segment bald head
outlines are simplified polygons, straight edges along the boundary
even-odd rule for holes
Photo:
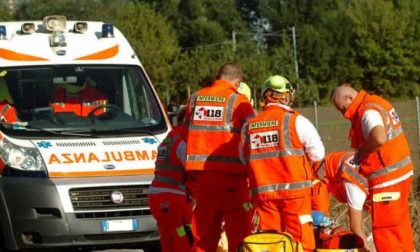
[[[243,73],[240,67],[232,63],[227,63],[223,65],[222,65],[218,72],[217,79],[222,79],[227,81],[234,85],[237,88],[239,85],[242,79],[243,75]]]
[[[354,89],[354,88],[347,84],[343,84],[336,88],[333,93],[331,98],[334,105],[343,115],[345,112],[350,106],[352,102],[357,95],[358,91]]]

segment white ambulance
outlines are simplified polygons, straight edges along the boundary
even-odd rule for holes
[[[74,247],[94,247],[134,244],[140,248],[158,244],[159,236],[148,206],[148,190],[153,174],[158,145],[170,130],[170,122],[136,54],[120,31],[111,24],[95,22],[69,21],[63,16],[47,16],[42,21],[0,22],[0,225],[1,249],[16,250]]]

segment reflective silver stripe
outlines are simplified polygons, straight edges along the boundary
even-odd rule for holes
[[[182,166],[175,166],[168,163],[164,163],[162,164],[156,164],[156,170],[165,170],[176,171],[183,172],[184,171],[184,167]]]
[[[412,162],[411,157],[409,156],[404,159],[393,164],[385,167],[370,174],[368,177],[369,180],[373,179],[380,176],[397,170],[404,167]]]
[[[154,179],[155,181],[162,182],[177,186],[181,188],[182,189],[184,188],[183,184],[179,181],[171,177],[166,176],[156,175]]]
[[[323,179],[325,172],[325,160],[324,158],[321,162],[320,166],[318,170],[318,177],[321,181]]]
[[[190,125],[193,120],[194,115],[196,98],[197,94],[195,93],[194,92],[191,96],[190,101],[190,107],[191,115],[190,113],[191,118],[185,118],[185,123],[188,125]]]
[[[221,132],[222,131],[234,133],[240,133],[240,129],[235,127],[233,127],[230,125],[217,126],[215,125],[191,125],[189,128],[189,130],[203,131],[217,131]]]
[[[269,158],[280,157],[291,156],[295,155],[301,156],[305,155],[305,153],[303,149],[286,149],[284,150],[280,150],[271,152],[267,152],[261,153],[251,154],[250,159],[251,160],[264,159]]]
[[[244,119],[243,118],[242,125],[244,124],[249,120],[255,117],[255,114],[252,114],[250,115]]]
[[[387,139],[388,141],[396,137],[402,133],[403,132],[401,126],[401,124],[397,129],[393,129],[387,112],[384,108],[377,104],[373,103],[369,103],[365,105],[367,108],[372,107],[374,107],[378,109],[382,115],[386,120],[386,129]]]
[[[228,105],[227,104],[227,109],[225,125],[231,125],[232,121],[233,111],[233,106],[236,99],[238,95],[237,93],[232,93],[229,98]]]
[[[360,174],[353,169],[349,168],[351,167],[343,166],[342,170],[347,173],[351,175],[354,178],[363,186],[366,188],[367,188],[367,184],[366,182]]]
[[[291,149],[292,147],[292,145],[290,135],[290,124],[289,126],[290,119],[292,115],[291,113],[286,113],[283,121],[283,125],[282,125],[286,149]]]
[[[348,153],[350,152],[346,153],[340,158],[339,165],[339,170],[340,170],[349,174],[355,179],[363,186],[367,188],[366,180],[363,179],[365,178],[353,169],[347,166],[344,166],[344,163],[349,157],[354,156],[354,153]]]
[[[185,192],[180,190],[170,188],[156,187],[150,186],[149,189],[149,194],[169,193],[171,193],[181,195],[185,195]]]
[[[3,108],[1,112],[1,116],[4,116],[10,108],[10,105],[6,104]]]
[[[289,183],[273,184],[261,186],[252,189],[251,191],[251,195],[253,196],[257,194],[282,190],[289,190],[300,189],[313,186],[311,181],[303,181],[301,182]]]
[[[243,142],[242,143],[244,147],[245,148],[249,148],[249,139],[247,135],[247,132],[249,124],[247,121],[242,128],[241,134],[242,136],[241,138]],[[245,162],[245,164],[249,163],[249,157],[245,157],[244,154],[243,149],[241,145],[239,145],[239,150],[240,160],[244,162]]]
[[[209,155],[187,155],[187,160],[190,161],[201,161],[199,162],[214,161],[224,162],[235,163],[241,163],[239,159],[240,158],[234,157],[219,156]]]

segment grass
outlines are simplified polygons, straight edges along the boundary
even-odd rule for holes
[[[414,239],[416,251],[420,251],[420,192],[416,192],[412,190],[409,202],[409,205],[411,213],[412,226],[414,234]],[[331,212],[331,217],[335,219],[337,223],[344,227],[344,228],[349,229],[349,223],[347,210],[347,206],[343,204],[338,203],[335,199],[331,199],[331,207],[330,214]],[[365,211],[363,215],[364,230],[367,235],[371,234],[371,218],[369,213]]]

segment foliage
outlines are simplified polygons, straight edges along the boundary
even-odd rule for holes
[[[152,80],[165,99],[182,102],[186,100],[189,93],[212,80],[221,64],[232,61],[240,64],[244,70],[244,79],[256,92],[269,75],[282,74],[298,87],[296,97],[299,105],[311,104],[315,100],[322,104],[329,103],[329,95],[336,85],[343,81],[351,82],[356,86],[391,98],[409,98],[420,94],[420,2],[416,0],[316,0],[277,1],[271,0],[121,0],[46,0],[40,1],[20,0],[12,19],[24,20],[39,19],[46,15],[57,14],[66,15],[68,19],[100,20],[116,24],[125,34],[134,47]],[[0,20],[11,19],[5,7],[0,9]],[[295,28],[296,48],[293,44],[291,27]],[[236,32],[235,42],[232,36],[232,31]],[[297,62],[293,51],[297,52]]]

